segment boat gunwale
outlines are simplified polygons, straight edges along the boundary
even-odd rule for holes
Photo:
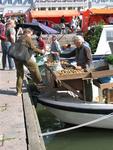
[[[39,97],[37,101],[43,105],[50,107],[54,109],[59,109],[65,111],[74,112],[83,113],[98,114],[103,114],[101,115],[109,114],[113,112],[113,105],[111,104],[102,104],[98,103],[100,104],[96,103],[95,105],[95,103],[91,103],[91,102],[80,104],[82,103],[73,103],[71,102],[72,105],[68,105],[69,104],[71,103],[67,102],[69,103],[65,102],[60,102],[59,104],[59,101],[50,100],[46,98],[40,97]],[[65,105],[62,104],[67,103],[67,105]],[[103,106],[107,106],[106,107],[102,107]],[[101,108],[99,108],[100,105],[101,107]],[[97,108],[96,106],[97,106],[99,107]],[[93,107],[94,105],[95,107]],[[86,107],[83,107],[84,106]]]

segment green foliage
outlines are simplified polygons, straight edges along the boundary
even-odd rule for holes
[[[113,65],[113,54],[111,54],[107,56],[106,55],[105,60],[106,62]]]
[[[97,47],[100,37],[103,27],[104,26],[100,23],[101,24],[97,25],[96,26],[91,28],[88,32],[84,34],[84,38],[90,45],[92,52],[93,55],[96,51]]]

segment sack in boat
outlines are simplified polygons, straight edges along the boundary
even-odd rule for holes
[[[24,44],[21,43],[20,45],[20,42],[17,41],[17,42],[13,44],[10,48],[8,52],[8,55],[13,58],[20,61],[28,61],[31,57],[33,53],[33,51]]]

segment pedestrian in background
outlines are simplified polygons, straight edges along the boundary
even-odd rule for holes
[[[0,38],[1,42],[2,54],[2,64],[3,70],[6,68],[7,64],[7,56],[6,58],[7,54],[5,44],[6,37],[5,34],[5,24],[3,24],[0,20]]]
[[[16,37],[15,22],[16,21],[12,20],[9,19],[6,23],[6,38],[5,43],[6,51],[6,55],[8,59],[8,65],[10,65],[6,67],[9,67],[10,70],[16,69],[15,68],[13,57],[12,59],[8,54],[9,48],[10,50],[11,45],[15,43]]]
[[[66,19],[65,18],[63,14],[60,20],[61,25],[63,22],[65,24],[66,23]]]
[[[51,45],[50,52],[54,61],[59,62],[60,60],[60,54],[62,51],[59,41],[57,40],[57,36],[55,35],[52,36],[52,41]]]
[[[46,52],[46,42],[42,36],[41,34],[38,38],[38,45],[39,49],[40,49]]]
[[[76,32],[77,26],[77,21],[75,17],[76,16],[73,16],[71,21],[70,25],[72,32]]]

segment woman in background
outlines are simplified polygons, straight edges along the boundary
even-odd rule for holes
[[[11,45],[15,43],[16,37],[15,22],[14,20],[8,20],[6,23],[6,39],[5,44],[7,53],[8,53],[9,49],[10,49]],[[14,61],[13,58],[12,58],[7,54],[8,60],[9,69],[11,70],[15,69]]]
[[[62,53],[62,50],[60,44],[57,39],[57,36],[55,35],[52,36],[52,41],[50,50],[51,56],[52,54],[53,61],[59,62],[60,60],[60,53]]]

